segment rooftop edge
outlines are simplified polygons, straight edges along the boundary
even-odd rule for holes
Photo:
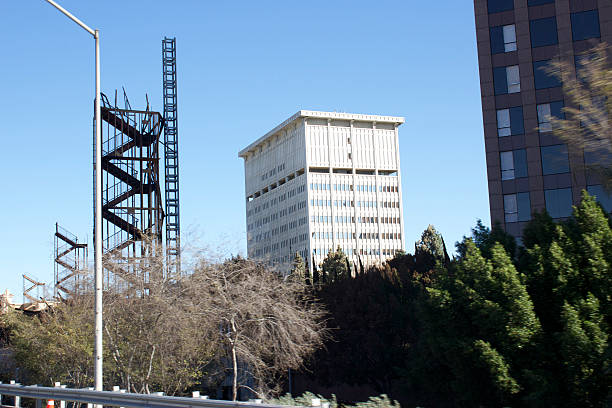
[[[336,119],[375,122],[401,124],[405,122],[405,117],[364,114],[359,114],[339,112],[329,112],[306,110],[301,110],[296,113],[243,149],[238,154],[239,157],[245,157],[247,153],[253,150],[259,145],[283,128],[287,126],[296,120],[302,118],[313,118]]]

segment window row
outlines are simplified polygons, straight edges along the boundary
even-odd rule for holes
[[[514,0],[488,0],[487,3],[489,13],[494,13],[512,10],[514,9]],[[528,6],[533,6],[545,4],[554,3],[556,0],[528,0]]]
[[[497,127],[497,131],[498,137],[503,137],[515,135],[524,134],[523,107],[518,106],[504,109],[500,109],[496,111]],[[539,133],[551,132],[554,128],[551,122],[551,118],[564,119],[563,108],[563,100],[549,103],[536,105],[538,121],[538,128]]]
[[[353,184],[333,184],[333,191],[353,191],[372,192],[376,192],[376,186],[372,185],[357,185],[353,186]],[[310,183],[310,190],[317,191],[331,191],[332,185],[328,183]],[[398,192],[398,186],[379,186],[379,192]]]
[[[573,41],[578,41],[600,37],[600,31],[598,9],[584,11],[570,14],[572,37]],[[558,44],[557,25],[556,16],[546,18],[530,20],[530,33],[531,47],[534,48]],[[517,47],[516,42],[516,32],[514,23],[509,25],[490,27],[490,35],[491,53],[495,54],[516,51]]]
[[[379,217],[357,217],[357,223],[378,223],[379,221]],[[400,224],[400,218],[398,217],[380,217],[380,223]]]
[[[549,213],[553,218],[568,217],[571,213],[571,188],[555,189],[545,190],[546,208]],[[504,195],[505,222],[527,221],[530,219],[529,200],[528,193],[519,193]],[[612,194],[608,193],[599,185],[587,186],[588,193],[594,195],[608,213],[612,211]]]
[[[297,186],[293,189],[286,192],[268,201],[266,201],[246,211],[248,216],[254,215],[279,203],[284,201],[288,198],[293,197],[297,195],[306,191],[306,185],[305,184]],[[253,199],[249,198],[249,203]]]
[[[542,170],[542,175],[549,175],[567,173],[570,171],[568,151],[565,144],[558,145],[544,146],[540,147]],[[500,152],[501,180],[511,180],[528,176],[526,152],[524,148],[515,150]]]
[[[508,194],[503,196],[504,206],[504,217],[506,223],[530,221],[531,217],[530,193],[526,192],[521,192],[513,194]],[[552,189],[544,190],[545,202],[546,210],[552,218],[562,218],[569,217],[572,212],[572,188],[562,188],[560,189]]]
[[[343,252],[348,255],[352,255],[377,256],[381,254],[385,256],[393,256],[401,250],[395,249],[385,248],[381,250],[377,249],[363,249],[363,248],[359,250],[355,249],[350,249],[342,248]],[[317,254],[324,255],[333,249],[319,248],[313,249],[313,254]],[[352,266],[356,269],[357,264]]]
[[[253,253],[255,257],[261,257],[271,253],[279,250],[282,248],[290,247],[299,243],[300,242],[305,242],[308,238],[307,234],[301,234],[299,235],[281,242],[272,244],[264,247],[256,249]],[[305,255],[305,250],[300,252]],[[281,259],[280,257],[276,259]]]
[[[287,183],[305,174],[304,168],[294,173],[292,173],[278,181],[273,183],[250,195],[246,197],[247,202],[251,202],[256,199],[261,197],[266,194]],[[304,187],[301,191],[305,191]]]
[[[401,233],[377,233],[367,232],[363,232],[358,234],[354,232],[340,231],[335,234],[336,239],[373,239],[394,240],[401,240]],[[332,239],[334,235],[332,232],[327,231],[325,232],[312,232],[312,239]]]
[[[278,213],[274,213],[261,218],[252,223],[248,224],[247,231],[252,231],[252,230],[263,226],[278,219],[293,213],[302,209],[306,208],[308,202],[302,201],[295,204],[291,205],[286,208],[282,209]]]
[[[311,218],[311,222],[316,223],[331,223],[333,218],[335,223],[342,224],[346,224],[355,223],[355,217],[349,216],[334,216],[334,217],[326,215],[312,215]],[[358,223],[374,223],[380,221],[380,223],[387,224],[391,223],[394,224],[399,224],[399,217],[358,217]]]
[[[326,207],[330,207],[332,206],[332,202],[331,200],[311,199],[310,201],[310,205],[313,206]]]

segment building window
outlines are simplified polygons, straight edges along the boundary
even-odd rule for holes
[[[500,26],[490,28],[490,32],[491,50],[492,54],[495,54],[509,52],[517,50],[516,36],[515,29],[515,24]]]
[[[491,13],[495,13],[504,11],[513,10],[514,6],[514,0],[489,0],[487,1],[488,5],[488,12]]]
[[[551,17],[549,18],[539,19],[530,21],[531,47],[537,47],[553,45],[558,43],[557,34],[557,26],[555,17]]]
[[[549,118],[554,117],[560,119],[564,119],[564,114],[562,110],[564,105],[563,101],[557,101],[549,103],[537,105],[538,125],[538,130],[540,133],[551,132],[553,128]]]
[[[586,166],[600,166],[608,167],[612,161],[612,152],[609,151],[609,143],[608,145],[599,149],[595,151],[587,150],[584,151],[584,162]]]
[[[500,154],[502,180],[510,180],[523,177],[527,177],[527,169],[526,152],[523,148],[518,150],[502,152]]]
[[[572,35],[573,41],[578,41],[593,38],[599,38],[600,36],[599,18],[597,10],[590,10],[571,14]]]
[[[547,175],[565,173],[569,172],[569,163],[567,146],[563,144],[564,145],[545,146],[541,147],[542,169],[543,175]]]
[[[518,65],[513,65],[515,66],[511,66],[494,68],[494,86],[496,95],[502,94],[515,93],[520,92],[520,80],[519,69]]]
[[[517,107],[513,107],[506,109],[497,110],[497,120],[498,136],[502,137],[520,134],[524,134],[523,119],[523,114],[522,107],[521,106]]]
[[[566,188],[562,189],[553,189],[544,191],[547,211],[552,218],[558,218],[569,217],[572,212],[572,192],[571,188]]]
[[[531,213],[529,193],[527,192],[504,195],[504,212],[505,222],[509,223],[521,221],[529,221],[531,218]]]
[[[554,0],[528,0],[528,6],[532,6],[546,4],[553,3],[556,1]]]
[[[612,212],[612,194],[608,193],[604,189],[601,185],[593,185],[591,186],[587,186],[587,190],[589,194],[595,196],[598,202],[602,205],[606,212]]]
[[[535,86],[536,90],[562,86],[558,75],[554,75],[550,71],[551,67],[549,66],[550,60],[545,60],[543,61],[538,61],[533,63],[534,76]]]

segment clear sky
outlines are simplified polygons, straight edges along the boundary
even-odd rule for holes
[[[177,37],[181,210],[181,226],[200,245],[221,246],[226,253],[246,253],[246,235],[243,163],[236,153],[300,109],[404,116],[407,122],[400,127],[400,138],[406,245],[409,251],[430,222],[441,232],[450,248],[480,219],[489,224],[486,172],[473,9],[472,1],[443,0],[439,1],[247,1],[59,0],[60,4],[101,33],[102,91],[109,95],[125,86],[133,107],[144,107],[147,92],[153,109],[161,111],[161,41],[164,36]],[[50,284],[53,280],[53,234],[56,221],[83,239],[92,239],[92,126],[94,87],[94,42],[91,36],[43,0],[0,1],[0,33],[2,40],[0,104],[0,288],[12,291],[20,302],[23,272]]]

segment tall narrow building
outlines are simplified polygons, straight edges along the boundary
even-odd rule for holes
[[[598,180],[585,169],[585,158],[588,165],[590,156],[581,150],[565,144],[553,135],[551,125],[547,118],[554,116],[561,117],[566,100],[559,80],[544,69],[552,61],[559,58],[577,65],[582,55],[602,40],[612,45],[612,2],[607,0],[474,0],[489,192],[491,219],[493,223],[499,222],[507,232],[520,239],[525,225],[535,211],[546,209],[553,218],[562,219],[571,215],[572,205],[580,201],[581,192],[584,188],[596,195],[608,210],[612,209],[611,197],[603,191]]]
[[[248,256],[263,259],[287,269],[297,252],[308,261],[309,268],[318,267],[329,251],[341,247],[348,257],[351,267],[380,263],[404,248],[400,163],[397,127],[405,121],[399,117],[301,110],[238,153],[244,160]]]

